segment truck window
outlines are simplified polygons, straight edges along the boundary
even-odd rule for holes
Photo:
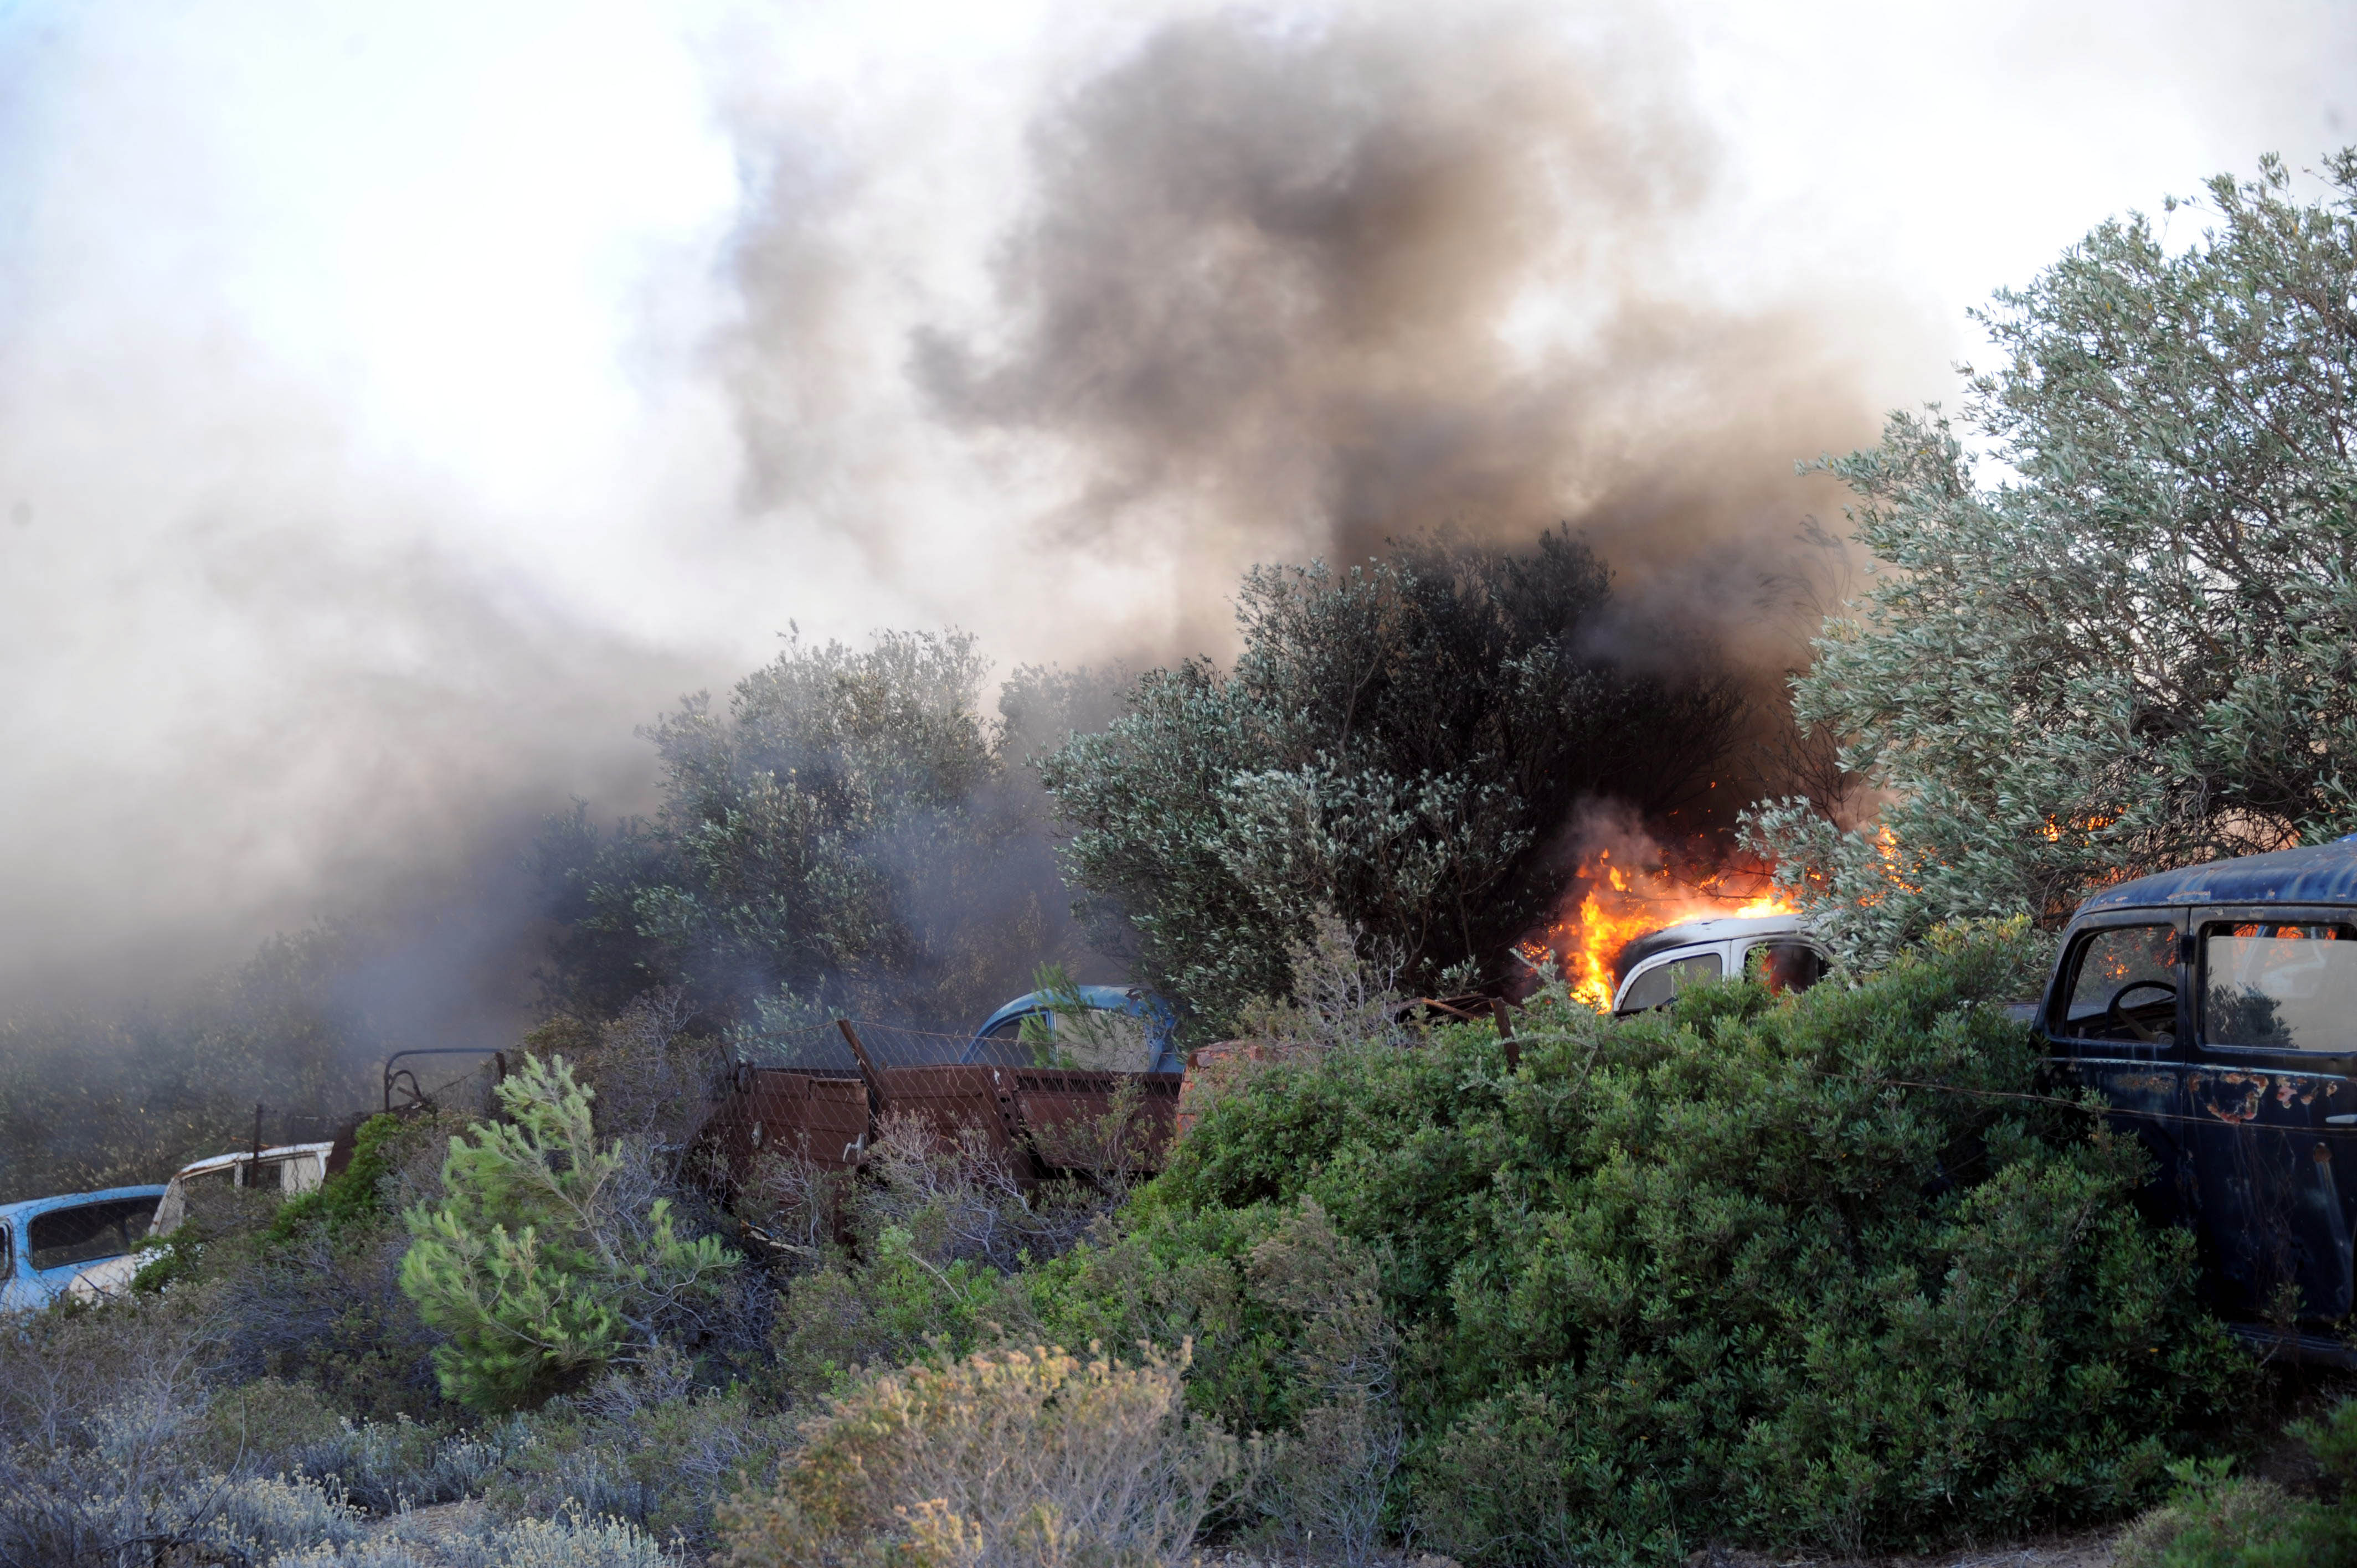
[[[154,1215],[157,1201],[154,1197],[102,1202],[53,1210],[34,1217],[28,1227],[28,1255],[34,1268],[41,1271],[128,1254]]]
[[[13,1245],[13,1227],[5,1222],[0,1222],[0,1285],[5,1285],[5,1282],[14,1276]]]
[[[1643,971],[1631,983],[1617,1010],[1630,1014],[1661,1006],[1672,1002],[1680,991],[1695,984],[1722,978],[1724,963],[1717,951],[1706,951],[1671,960]]]
[[[2205,929],[2201,1030],[2204,1042],[2287,1049],[2357,1051],[2357,928],[2336,924],[2244,923]]]
[[[2058,1033],[2083,1038],[2167,1044],[2174,1041],[2179,974],[2175,929],[2167,924],[2100,929],[2083,940],[2074,957],[2073,980]]]

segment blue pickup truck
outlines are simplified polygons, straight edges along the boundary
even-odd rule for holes
[[[147,1233],[167,1187],[156,1184],[44,1197],[0,1206],[0,1314],[40,1308],[67,1292],[80,1274],[96,1264],[128,1255]]]
[[[2033,1018],[2059,1069],[2108,1100],[2116,1123],[2141,1138],[2158,1165],[2147,1197],[2158,1216],[2189,1226],[2199,1239],[2216,1309],[2232,1321],[2292,1325],[2287,1348],[2316,1359],[2348,1361],[2347,1321],[2352,1313],[2352,1217],[2357,1217],[2357,836],[2326,844],[2203,865],[2116,885],[2085,900],[2066,929],[2055,969]]]

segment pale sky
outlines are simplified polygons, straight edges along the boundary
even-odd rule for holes
[[[1281,51],[1357,27],[1415,48],[1422,9],[1394,5],[507,4],[18,3],[0,5],[0,673],[10,722],[0,800],[0,1000],[44,972],[145,962],[192,941],[214,958],[401,869],[448,863],[572,793],[618,811],[643,803],[649,769],[631,731],[688,688],[724,685],[772,653],[782,629],[857,639],[877,626],[967,627],[1005,662],[1206,646],[1235,567],[1323,538],[1317,481],[1253,478],[1284,518],[1219,516],[1226,476],[1157,477],[1121,532],[1075,545],[1071,523],[1111,484],[1071,423],[946,413],[910,369],[927,331],[985,362],[1021,336],[1007,304],[1065,121],[1180,19],[1211,20]],[[1576,63],[1563,97],[1644,124],[1683,172],[1654,194],[1567,197],[1547,254],[1592,257],[1581,211],[1663,212],[1616,262],[1621,289],[1807,323],[1862,408],[1951,395],[1951,362],[1975,350],[1964,309],[2034,272],[2093,223],[2279,150],[2297,166],[2357,136],[2357,7],[2328,4],[1469,5]],[[1534,265],[1446,321],[1487,323],[1505,356],[1579,355],[1621,299]],[[1576,492],[1578,466],[1650,438],[1632,424],[1544,481]],[[1849,419],[1792,424],[1816,448],[1861,438]],[[1254,451],[1276,468],[1292,435],[1279,418]]]

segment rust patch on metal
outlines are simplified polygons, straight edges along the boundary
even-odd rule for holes
[[[2257,1116],[2272,1079],[2269,1075],[2237,1072],[2218,1074],[2220,1085],[2241,1092],[2232,1097],[2235,1103],[2221,1103],[2227,1096],[2214,1098],[2199,1093],[2205,1087],[2204,1075],[2196,1075],[2190,1082],[2201,1109],[2224,1122],[2238,1124],[2249,1122]]]

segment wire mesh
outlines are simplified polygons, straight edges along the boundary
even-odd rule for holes
[[[1175,1126],[1180,1076],[1039,1066],[1029,1061],[963,1061],[971,1038],[896,1026],[840,1020],[768,1036],[741,1056],[710,1125],[716,1143],[739,1179],[766,1152],[785,1151],[823,1168],[844,1169],[859,1165],[887,1118],[911,1119],[942,1143],[982,1144],[1027,1181],[1071,1172],[1157,1168]]]

